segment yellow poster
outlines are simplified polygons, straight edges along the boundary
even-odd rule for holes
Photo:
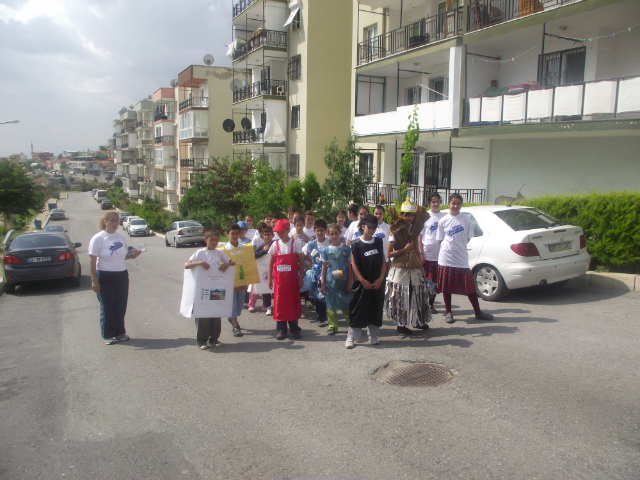
[[[236,264],[235,269],[235,274],[234,287],[247,286],[251,284],[259,283],[260,279],[253,246],[249,244],[243,247],[227,250],[222,249],[230,258]]]

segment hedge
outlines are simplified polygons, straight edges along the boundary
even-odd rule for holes
[[[610,267],[615,271],[637,272],[640,267],[640,192],[628,192],[599,193],[595,192],[587,195],[547,196],[520,200],[517,204],[534,207],[546,212],[564,223],[580,226],[584,230],[589,252],[592,256],[592,264]]]

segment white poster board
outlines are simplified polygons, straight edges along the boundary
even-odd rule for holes
[[[256,294],[269,294],[274,292],[268,287],[268,271],[271,255],[267,254],[256,260],[256,264],[258,269],[258,273],[260,277],[260,283],[253,284],[252,288],[252,292]]]
[[[184,270],[183,292],[180,310],[180,314],[188,318],[231,317],[232,308],[235,271],[235,267],[228,268],[225,272],[221,272],[217,266],[212,266],[207,270],[200,267]]]

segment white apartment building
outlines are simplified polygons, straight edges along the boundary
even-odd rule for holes
[[[177,108],[175,87],[170,88],[160,88],[153,93],[154,131],[154,165],[155,171],[153,177],[148,178],[155,190],[155,198],[162,203],[165,209],[176,210],[178,200],[176,190],[177,186],[176,177],[177,150],[176,145],[177,118],[176,114]]]

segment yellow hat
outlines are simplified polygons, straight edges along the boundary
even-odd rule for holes
[[[412,204],[408,197],[407,197],[405,202],[403,203],[402,204],[401,208],[401,212],[411,213],[415,213],[417,209],[416,205]]]

